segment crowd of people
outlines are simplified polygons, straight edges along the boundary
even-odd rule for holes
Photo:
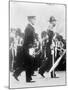
[[[41,40],[40,40],[38,35],[35,31],[34,24],[35,26],[36,17],[34,16],[28,16],[27,19],[29,23],[28,24],[26,28],[25,29],[24,33],[23,34],[19,28],[17,29],[11,29],[10,31],[10,35],[9,50],[10,55],[9,57],[10,61],[9,62],[10,66],[8,67],[10,67],[10,71],[13,72],[13,75],[15,79],[19,81],[18,76],[20,76],[20,75],[24,70],[26,73],[26,82],[31,82],[32,80],[32,75],[34,75],[34,71],[38,71],[39,74],[44,78],[45,78],[44,73],[47,71],[48,72],[57,60],[59,56],[60,57],[65,50],[66,48],[66,43],[62,36],[57,33],[53,30],[56,25],[56,20],[54,16],[51,16],[49,20],[50,25],[49,26],[46,31],[42,31],[41,36]],[[55,69],[49,74],[51,74],[51,78],[57,77],[56,76]],[[57,64],[56,68],[58,66]],[[65,64],[65,59],[64,62]]]

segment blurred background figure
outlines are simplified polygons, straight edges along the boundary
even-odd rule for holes
[[[14,41],[16,30],[16,29],[11,28],[10,32],[9,43],[9,57],[10,69],[11,73],[13,70],[13,65],[15,57],[14,46]]]
[[[19,50],[19,49],[23,44],[23,37],[24,39],[23,35],[24,36],[21,31],[20,28],[14,29],[12,28],[10,31],[10,36],[9,40],[10,38],[9,42],[10,52],[9,50],[10,54],[10,58],[9,56],[10,60],[10,71],[14,71],[14,67],[15,69],[14,64],[16,61],[17,53]]]

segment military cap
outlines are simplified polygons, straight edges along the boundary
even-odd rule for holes
[[[53,16],[51,16],[49,20],[49,22],[57,21],[56,20],[54,16]]]
[[[27,16],[28,19],[35,19],[36,16]]]

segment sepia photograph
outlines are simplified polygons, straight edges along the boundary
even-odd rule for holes
[[[9,85],[10,89],[18,89],[36,87],[41,87],[58,86],[65,86],[66,84],[66,4],[52,3],[36,2],[18,1],[10,1],[9,4],[9,42]]]

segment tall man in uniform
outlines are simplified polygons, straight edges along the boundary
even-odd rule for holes
[[[29,51],[29,49],[33,47],[35,36],[35,31],[34,26],[36,19],[36,17],[34,16],[29,16],[27,17],[28,21],[28,24],[26,28],[25,27],[24,39],[23,50],[24,62],[26,74],[26,82],[31,82],[32,79],[31,76],[33,72],[33,58],[34,57],[30,56]]]

